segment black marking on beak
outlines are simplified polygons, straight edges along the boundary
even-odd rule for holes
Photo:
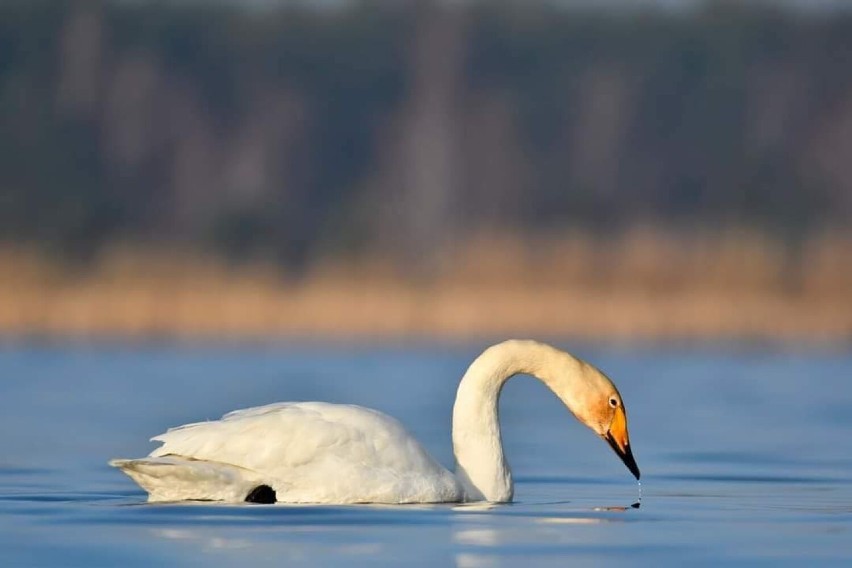
[[[626,445],[623,451],[619,445],[613,437],[611,433],[607,433],[605,439],[618,456],[629,470],[635,477],[638,481],[640,478],[640,471],[633,456],[632,451],[629,445]]]

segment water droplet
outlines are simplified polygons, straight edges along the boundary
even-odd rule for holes
[[[641,481],[637,480],[638,490],[639,494],[637,502],[631,505],[632,508],[636,508],[636,509],[640,508],[642,499],[642,490]]]

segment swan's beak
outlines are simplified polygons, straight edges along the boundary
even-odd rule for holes
[[[629,442],[629,438],[627,428],[626,415],[622,406],[615,409],[615,413],[608,432],[605,437],[606,440],[637,480],[640,479],[640,472],[633,456]]]

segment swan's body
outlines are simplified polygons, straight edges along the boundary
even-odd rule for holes
[[[532,374],[544,382],[580,420],[607,440],[638,479],[639,474],[629,446],[623,403],[613,384],[595,368],[557,349],[531,341],[508,341],[489,348],[473,362],[460,383],[453,413],[453,442],[457,468],[455,475],[443,467],[394,419],[377,411],[356,406],[313,402],[275,404],[231,412],[220,420],[183,425],[151,439],[163,443],[146,458],[111,461],[149,492],[149,501],[208,500],[235,502],[254,500],[300,503],[426,503],[486,500],[496,502],[512,501],[513,491],[511,473],[504,457],[498,421],[498,400],[504,382],[518,373]],[[254,499],[262,487],[264,499]]]
[[[264,483],[273,488],[279,500],[291,502],[330,503],[368,502],[383,503],[461,501],[461,487],[452,474],[436,462],[414,438],[393,418],[363,407],[315,402],[274,404],[230,413],[220,420],[186,425],[173,429],[152,439],[164,443],[147,458],[116,463],[150,492],[151,501],[192,499],[243,501],[253,488]],[[221,482],[199,483],[213,473],[225,472]]]

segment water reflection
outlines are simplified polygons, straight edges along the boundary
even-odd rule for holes
[[[488,555],[473,553],[462,552],[455,555],[455,564],[457,568],[491,568],[499,565],[498,558],[492,555]]]
[[[587,525],[601,524],[614,522],[614,519],[609,519],[589,517],[542,517],[534,520],[541,524],[564,524]]]
[[[464,512],[471,512],[488,511],[500,507],[504,507],[505,505],[487,502],[474,502],[470,503],[465,503],[455,504],[451,507],[453,511]]]
[[[641,506],[641,502],[637,501],[629,506],[608,506],[596,507],[592,510],[597,511],[620,512],[625,512],[631,509],[639,509]]]
[[[453,535],[453,541],[459,544],[467,545],[486,546],[495,546],[500,544],[499,532],[492,528],[474,528],[470,529],[464,529],[456,530]]]
[[[151,533],[157,537],[172,540],[178,540],[193,541],[199,544],[204,548],[210,550],[235,549],[244,549],[252,546],[251,541],[247,539],[205,535],[200,531],[188,529],[154,528]]]
[[[279,527],[270,522],[266,536],[275,538],[258,538],[256,531],[249,536],[237,534],[242,532],[237,526],[227,527],[222,531],[213,530],[209,527],[185,528],[151,528],[151,534],[157,538],[191,544],[193,549],[206,553],[222,553],[235,550],[244,561],[260,553],[280,555],[282,559],[294,560],[329,557],[379,557],[387,547],[380,542],[371,539],[350,541],[337,535],[337,543],[330,527],[287,528],[287,534],[280,534]],[[251,553],[245,552],[251,548]]]

